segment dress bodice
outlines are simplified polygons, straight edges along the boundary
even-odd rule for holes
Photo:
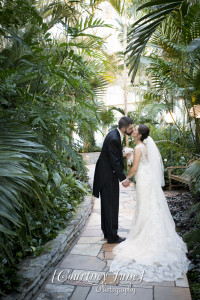
[[[140,149],[142,153],[137,170],[134,176],[137,183],[142,185],[144,180],[144,177],[145,179],[147,175],[152,181],[152,172],[148,158],[148,154],[147,147],[145,144],[138,144],[136,147]]]
[[[149,162],[148,159],[148,157],[147,148],[145,144],[138,144],[136,147],[140,149],[142,151],[142,155],[140,161],[140,162],[145,163],[145,164]]]

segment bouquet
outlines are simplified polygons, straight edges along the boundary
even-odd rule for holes
[[[131,155],[128,160],[128,164],[131,165],[133,162],[133,155],[134,151],[133,148],[127,147],[125,147],[122,152],[123,153],[123,157],[125,157],[129,154],[131,154]]]

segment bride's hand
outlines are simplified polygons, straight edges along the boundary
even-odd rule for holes
[[[126,157],[127,160],[131,157],[131,153],[128,153]]]

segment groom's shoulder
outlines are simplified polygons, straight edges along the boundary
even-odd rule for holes
[[[114,130],[109,131],[107,135],[115,135],[117,133],[117,129],[112,129]]]
[[[112,129],[114,130],[109,131],[106,137],[108,139],[113,138],[111,139],[116,138],[118,137],[117,134],[117,129]]]
[[[120,137],[117,129],[116,129],[109,131],[107,135],[106,136],[105,140],[104,141],[106,144],[115,141],[118,143],[120,142]]]

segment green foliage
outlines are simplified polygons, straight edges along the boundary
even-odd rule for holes
[[[132,25],[132,29],[128,35],[129,40],[128,41],[127,53],[129,53],[128,59],[128,63],[131,64],[129,74],[133,73],[132,74],[132,82],[136,75],[140,60],[142,54],[148,42],[152,35],[155,31],[161,24],[166,17],[180,7],[184,1],[182,0],[172,1],[161,0],[159,1],[150,1],[144,4],[137,9],[141,10],[145,8],[154,9],[148,13],[141,18]]]
[[[183,176],[191,182],[191,188],[194,196],[196,197],[200,197],[200,159],[198,159],[196,160],[190,164],[184,173]],[[195,204],[194,209],[197,209],[198,212],[197,217],[199,224],[200,222],[200,203],[198,203],[197,206]]]
[[[142,57],[140,62],[146,69],[147,74],[149,78],[147,89],[143,91],[144,99],[144,104],[149,113],[152,118],[156,117],[156,113],[157,108],[161,108],[160,112],[163,110],[171,110],[182,101],[182,105],[179,105],[185,120],[182,123],[178,120],[175,124],[182,134],[186,144],[189,130],[196,149],[192,146],[193,152],[199,153],[199,128],[198,119],[195,119],[196,129],[196,136],[192,129],[193,118],[189,114],[190,109],[199,103],[200,96],[199,91],[199,83],[200,61],[199,57],[200,13],[199,3],[195,1],[192,4],[187,1],[181,1],[179,10],[173,10],[173,13],[164,15],[165,17],[160,24],[155,29],[149,38],[151,38],[148,44],[151,48],[151,55]],[[165,0],[159,9],[165,10],[164,2],[168,5]],[[144,7],[151,6],[153,2],[151,1]],[[177,0],[171,6],[179,5]],[[153,111],[150,109],[149,104],[153,107]],[[159,5],[162,1],[156,3]],[[139,25],[141,20],[137,21]],[[155,9],[156,5],[151,8]],[[147,15],[144,19],[148,19]],[[146,28],[146,24],[142,29]],[[142,40],[139,42],[142,44]],[[187,114],[187,120],[185,116]]]
[[[184,235],[184,240],[187,244],[189,252],[189,259],[192,261],[193,267],[187,274],[189,281],[190,289],[192,297],[192,299],[197,300],[199,299],[200,293],[200,283],[199,285],[200,277],[200,264],[199,260],[200,254],[200,223],[199,221],[194,224],[194,228],[191,228],[189,232],[188,233]],[[192,206],[192,210],[194,213],[194,210]],[[199,213],[199,209],[200,208],[199,206],[198,211]]]
[[[115,119],[114,114],[112,108],[103,110],[100,114],[100,118],[103,126],[108,126],[114,123]]]
[[[200,61],[199,57],[200,15],[200,8],[198,0],[191,3],[187,1],[156,1],[149,1],[138,9],[145,9],[146,15],[136,22],[132,32],[138,40],[138,44],[133,44],[137,49],[131,54],[135,61],[131,63],[133,64],[136,72],[138,60],[146,69],[146,74],[149,79],[146,90],[142,91],[144,99],[136,111],[132,113],[133,119],[138,123],[147,123],[151,124],[151,134],[158,146],[165,161],[165,175],[167,181],[167,171],[166,167],[170,165],[170,152],[172,151],[174,165],[180,166],[185,164],[199,153],[199,140],[200,134],[198,120],[191,117],[189,111],[194,105],[199,104],[200,95],[199,92],[199,79]],[[163,119],[162,111],[173,111],[175,106],[179,106],[179,110],[182,114],[183,120],[177,120],[172,129],[172,142],[170,142],[169,129]],[[151,54],[140,59],[141,55],[140,51],[149,39],[148,47],[151,46]],[[199,184],[198,180],[191,187],[194,194],[198,195]],[[154,28],[150,26],[147,20],[153,23],[158,21]],[[196,134],[193,133],[194,121],[196,126]],[[138,31],[137,35],[134,30]],[[169,11],[166,10],[167,6]]]
[[[102,95],[108,82],[109,63],[107,63],[107,56],[103,48],[104,42],[101,38],[90,33],[92,28],[110,26],[105,24],[99,19],[94,19],[89,5],[83,1],[65,1],[51,2],[20,0],[7,0],[0,3],[0,110],[0,176],[1,180],[0,195],[0,270],[1,295],[18,289],[19,279],[16,275],[18,264],[25,255],[38,256],[43,250],[42,245],[56,236],[59,231],[65,227],[77,205],[89,191],[87,183],[87,172],[82,158],[78,153],[80,144],[73,138],[73,132],[78,133],[84,143],[91,128],[93,132],[97,129],[100,122],[100,114],[104,107],[97,97]],[[59,40],[55,39],[51,32],[55,25],[62,28]]]

